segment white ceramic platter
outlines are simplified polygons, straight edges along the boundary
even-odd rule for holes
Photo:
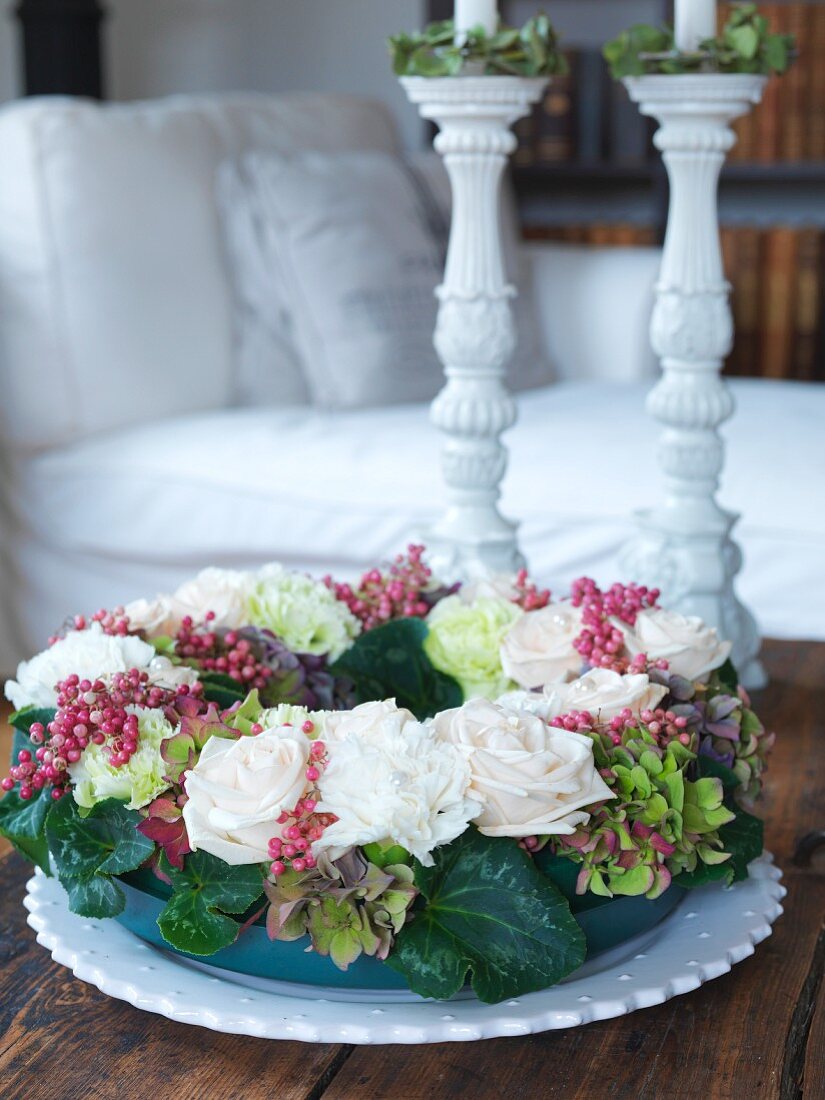
[[[770,853],[751,863],[749,879],[728,889],[713,885],[695,891],[651,933],[596,959],[556,987],[496,1005],[485,1005],[470,996],[443,1002],[369,994],[313,989],[247,978],[210,967],[196,966],[141,941],[115,921],[83,919],[69,912],[65,893],[57,881],[38,873],[28,882],[25,904],[39,943],[79,978],[111,996],[171,1019],[233,1034],[324,1043],[366,1044],[465,1041],[572,1027],[629,1013],[689,992],[724,973],[754,952],[754,946],[771,934],[771,925],[782,912],[781,900],[786,893]]]

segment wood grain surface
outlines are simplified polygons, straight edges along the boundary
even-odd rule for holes
[[[577,1098],[755,1100],[766,1098],[825,1100],[825,932],[825,852],[803,867],[792,862],[798,839],[825,826],[825,644],[769,643],[765,649],[772,685],[755,700],[758,712],[779,733],[762,810],[766,820],[766,841],[784,872],[789,894],[773,935],[729,974],[688,995],[620,1019],[524,1038],[418,1047],[317,1046],[225,1036],[171,1022],[106,997],[51,961],[27,926],[21,902],[30,868],[15,853],[0,857],[0,1095],[7,1100],[129,1100],[153,1096],[239,1100],[413,1100]]]

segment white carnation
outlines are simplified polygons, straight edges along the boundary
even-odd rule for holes
[[[345,740],[329,742],[329,761],[319,781],[319,812],[333,814],[339,819],[325,829],[323,836],[312,845],[314,855],[326,850],[334,860],[351,847],[373,842],[400,844],[426,866],[433,865],[432,850],[457,838],[481,809],[469,792],[470,774],[467,762],[453,745],[437,741],[430,726],[406,719],[401,712],[376,718],[376,728],[349,735]]]
[[[72,674],[91,681],[135,668],[142,670],[148,667],[156,655],[153,647],[136,636],[105,635],[99,623],[94,622],[87,630],[73,631],[36,656],[18,666],[16,680],[6,681],[5,694],[17,710],[30,705],[48,708],[54,708],[57,702],[56,685]]]

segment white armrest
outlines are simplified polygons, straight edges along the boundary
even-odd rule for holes
[[[659,269],[661,250],[654,248],[597,247],[546,242],[526,246],[532,268],[535,303],[546,351],[561,379],[591,379],[628,382],[654,377],[659,369],[649,342],[649,324],[653,301],[653,288]]]

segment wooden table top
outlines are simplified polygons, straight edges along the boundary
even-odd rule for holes
[[[825,644],[769,643],[765,651],[772,684],[756,701],[758,713],[779,733],[761,811],[766,819],[766,843],[784,872],[788,896],[773,935],[732,972],[692,993],[618,1019],[529,1037],[415,1047],[320,1046],[228,1036],[172,1022],[107,997],[76,979],[37,945],[21,903],[30,867],[8,851],[0,860],[0,966],[0,1094],[8,1100],[102,1100],[152,1096],[252,1100],[456,1100],[572,1098],[680,1099],[825,1098],[825,930],[825,852],[805,867],[793,863],[797,842],[804,835],[825,826]]]

